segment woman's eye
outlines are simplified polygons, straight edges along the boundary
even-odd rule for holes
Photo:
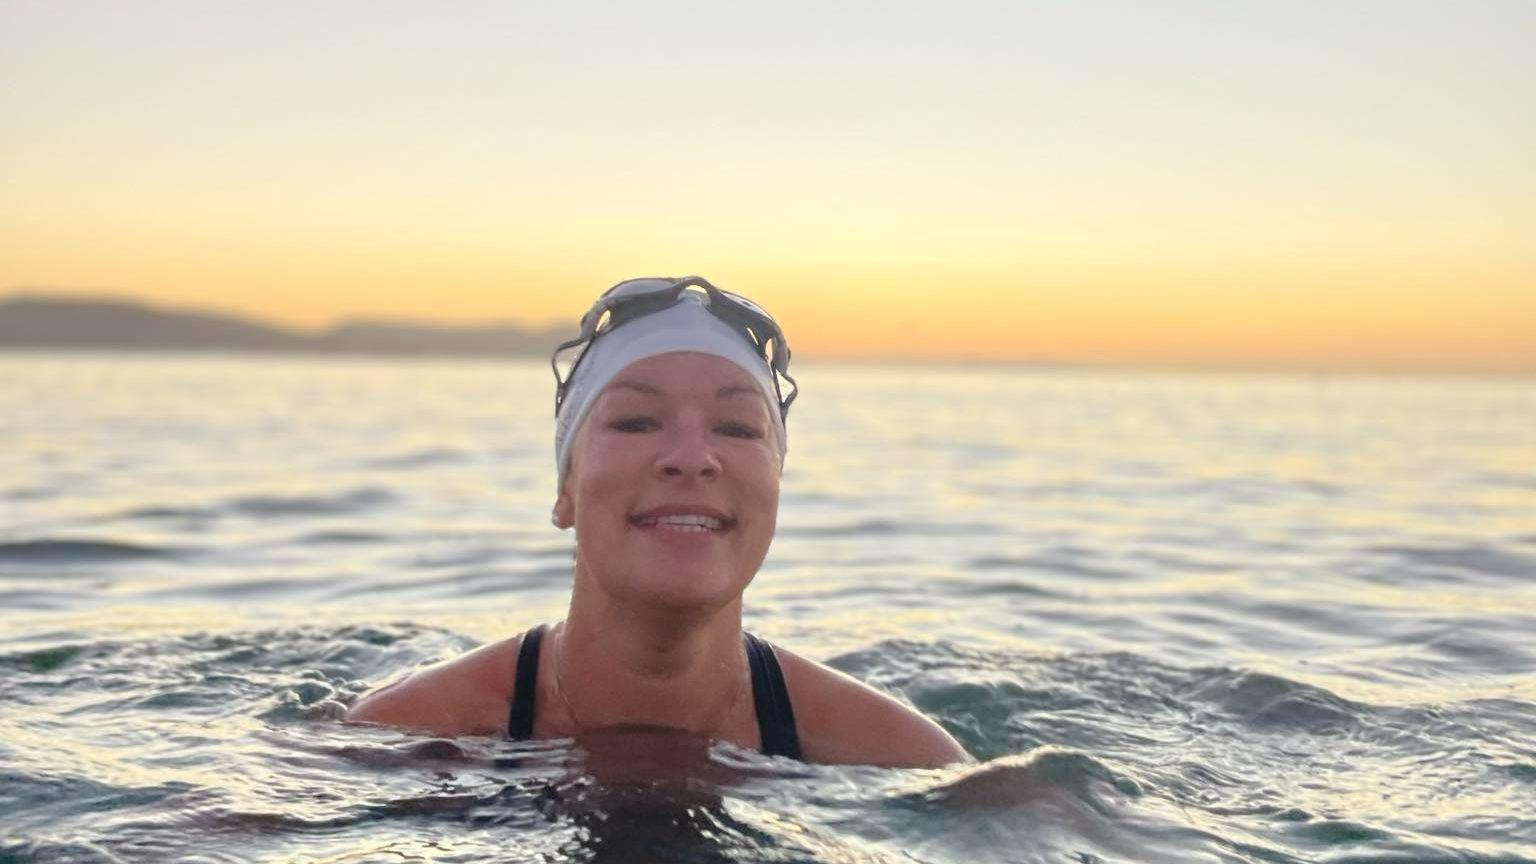
[[[608,426],[615,431],[630,433],[652,431],[659,426],[653,419],[646,417],[627,417],[614,420]]]
[[[717,431],[727,436],[748,439],[757,439],[763,437],[763,433],[758,429],[747,424],[728,422],[717,427]]]

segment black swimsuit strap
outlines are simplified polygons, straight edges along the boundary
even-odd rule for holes
[[[744,631],[744,643],[752,679],[753,694],[761,741],[761,751],[766,755],[803,759],[791,702],[781,667],[771,645]],[[539,625],[524,634],[518,654],[514,690],[510,705],[507,736],[512,740],[532,739],[540,644],[548,625]]]
[[[527,631],[523,637],[518,654],[513,695],[510,705],[507,736],[512,740],[528,740],[532,738],[535,712],[535,700],[540,642],[548,626],[541,624]]]
[[[761,753],[772,756],[786,756],[800,761],[802,755],[793,710],[782,670],[771,645],[755,636],[744,632],[744,641],[751,671],[755,704],[761,739]]]

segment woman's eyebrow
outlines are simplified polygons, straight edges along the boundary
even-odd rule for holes
[[[652,384],[633,380],[624,379],[615,381],[609,385],[608,389],[623,389],[632,390],[645,395],[658,396],[665,395],[665,391],[661,388]],[[755,395],[758,391],[754,385],[746,384],[731,384],[719,388],[716,393],[717,398],[728,398],[740,395]]]
[[[630,380],[621,380],[613,382],[610,386],[610,389],[621,388],[633,390],[648,395],[663,395],[661,388],[642,382]]]

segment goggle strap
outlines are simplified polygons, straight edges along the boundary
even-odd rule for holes
[[[566,376],[562,379],[558,364],[559,356],[566,351],[591,341],[591,336],[585,333],[575,338],[564,342],[557,346],[551,356],[550,364],[557,384],[555,406],[555,411],[557,418],[560,408],[563,403],[568,385],[585,354],[585,350],[578,354]]]

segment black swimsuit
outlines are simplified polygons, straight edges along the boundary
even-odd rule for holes
[[[744,631],[743,636],[751,673],[754,699],[764,754],[802,759],[800,746],[790,699],[781,668],[771,646],[762,640]],[[513,740],[527,740],[531,738],[534,718],[534,696],[536,688],[540,642],[548,626],[539,624],[524,635],[518,656],[514,692],[509,711],[508,737]]]

